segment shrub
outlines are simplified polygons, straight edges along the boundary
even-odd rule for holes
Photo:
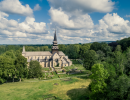
[[[56,75],[58,73],[55,69]]]
[[[60,78],[60,75],[57,76]]]
[[[51,70],[52,70],[51,66],[50,69]]]

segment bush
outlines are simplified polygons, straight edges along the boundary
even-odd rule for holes
[[[55,69],[56,75],[58,73]]]

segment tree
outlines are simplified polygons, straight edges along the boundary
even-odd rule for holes
[[[127,48],[126,55],[126,59],[127,63],[125,65],[125,71],[126,75],[128,75],[129,77],[130,73],[130,48]]]
[[[93,42],[90,47],[91,50],[95,50],[96,51],[101,50],[101,44],[97,42]]]
[[[12,70],[16,69],[15,68],[14,64],[14,60],[8,57],[2,56],[0,56],[0,74],[1,78],[0,76],[0,82],[3,83],[6,81],[6,83],[9,77],[12,73]]]
[[[129,76],[127,76],[124,74],[120,76],[116,79],[111,80],[111,81],[108,86],[107,89],[107,95],[106,96],[107,100],[129,100],[130,98],[130,84],[129,86],[130,82],[130,79],[127,77]]]
[[[29,77],[32,78],[37,77],[37,78],[42,76],[42,68],[39,62],[35,60],[36,61],[30,61],[29,68],[28,67],[29,71]]]
[[[22,55],[18,55],[18,56],[15,61],[16,73],[17,76],[20,80],[21,83],[21,78],[26,77],[28,73],[27,66],[27,58],[23,57]]]
[[[117,45],[115,49],[115,51],[119,51],[122,52],[121,47],[121,45]]]
[[[103,65],[98,63],[99,64],[95,64],[93,65],[91,70],[92,74],[90,77],[92,80],[92,84],[91,82],[90,87],[91,91],[90,98],[92,100],[96,98],[97,100],[98,96],[95,94],[104,93],[105,89],[106,89],[107,85],[105,82],[106,78],[107,80],[109,75],[106,69],[105,70]]]
[[[65,52],[66,48],[66,46],[62,44],[59,44],[58,47],[59,47],[59,51]]]
[[[103,51],[99,50],[95,53],[97,53],[98,60],[100,61],[104,61],[105,59],[105,53]]]
[[[89,44],[85,44],[81,46],[79,53],[81,58],[82,58],[87,51],[88,50],[90,49],[90,45]]]
[[[86,69],[91,70],[91,68],[97,61],[97,56],[95,51],[93,50],[88,50],[84,55],[83,61],[83,65]]]
[[[65,54],[66,53],[67,54],[69,58],[73,59],[77,59],[79,56],[79,49],[80,49],[79,45],[76,45],[72,44],[68,46],[67,46]]]

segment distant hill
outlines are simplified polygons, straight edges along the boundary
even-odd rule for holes
[[[113,42],[117,42],[115,41],[96,41],[99,43],[103,42],[108,43],[106,44]],[[92,41],[91,43],[93,43]]]

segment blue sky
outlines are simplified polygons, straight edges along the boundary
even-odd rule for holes
[[[52,44],[54,33],[55,27],[57,31],[57,35],[58,43],[61,44],[87,43],[97,41],[114,41],[129,37],[130,37],[130,6],[129,8],[130,1],[128,0],[0,0],[0,44]]]

